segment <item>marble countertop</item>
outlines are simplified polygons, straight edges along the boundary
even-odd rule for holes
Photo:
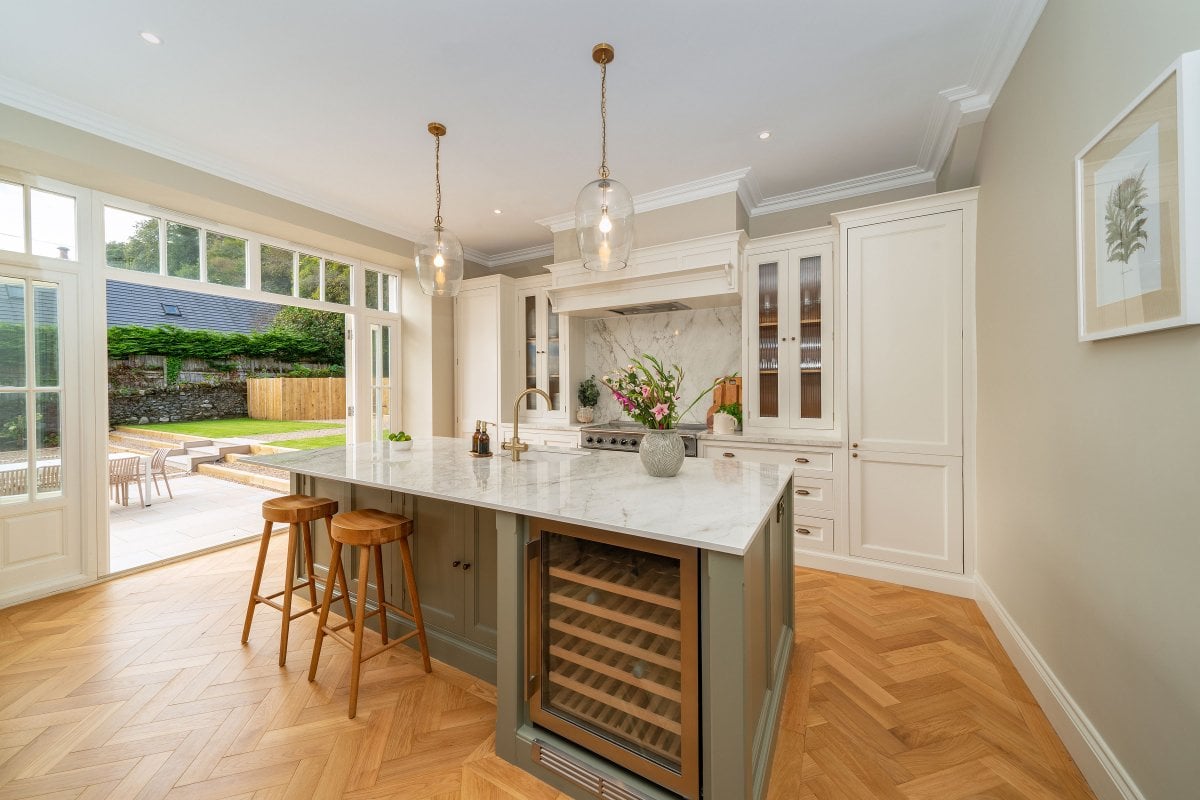
[[[368,444],[242,458],[246,462],[306,475],[376,487],[531,516],[535,516],[742,556],[752,543],[759,528],[771,513],[792,475],[791,467],[747,462],[688,458],[676,478],[660,479],[647,476],[634,453],[534,447],[515,464],[505,452],[486,459],[472,458],[466,440],[435,437],[416,440],[411,451],[392,454],[384,443]]]
[[[813,446],[840,449],[845,445],[841,440],[817,435],[794,435],[779,433],[746,433],[742,431],[737,431],[731,434],[717,434],[710,431],[698,433],[698,438],[702,441],[714,441],[731,443],[764,444],[786,446]]]

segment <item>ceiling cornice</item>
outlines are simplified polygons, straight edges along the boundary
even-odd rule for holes
[[[800,191],[764,198],[747,209],[750,216],[755,217],[882,191],[910,186],[933,181],[936,175],[916,165],[857,178]]]
[[[549,243],[488,255],[477,251],[464,249],[464,253],[468,259],[488,268],[493,268],[523,261],[553,256],[553,244]]]
[[[252,173],[243,166],[214,155],[196,151],[169,137],[134,126],[89,106],[64,99],[10,78],[0,75],[0,102],[17,109],[171,161],[270,195],[414,242],[421,232],[398,225],[394,221],[370,216],[314,196],[299,188],[277,180]]]

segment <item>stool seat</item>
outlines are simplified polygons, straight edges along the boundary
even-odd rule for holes
[[[266,500],[262,504],[262,513],[264,520],[277,523],[294,524],[316,521],[336,514],[338,507],[337,501],[326,498],[297,495],[289,495]]]
[[[413,521],[406,517],[373,509],[363,509],[341,513],[333,517],[331,533],[334,540],[350,546],[368,546],[385,544],[411,535],[413,528]]]
[[[333,544],[330,562],[331,571],[340,564],[343,546],[359,547],[358,587],[354,618],[337,625],[329,625],[329,610],[334,598],[332,581],[327,582],[320,610],[308,679],[315,680],[324,638],[328,636],[351,650],[351,680],[349,698],[349,716],[352,720],[356,715],[362,662],[382,653],[413,637],[418,639],[425,672],[431,672],[431,663],[409,539],[413,532],[413,521],[409,518],[375,509],[362,509],[338,514],[330,521],[330,534]],[[398,541],[411,612],[387,602],[384,586],[382,545]],[[366,616],[378,616],[382,646],[364,653],[363,638]],[[413,623],[413,630],[389,642],[387,615],[389,611]],[[372,564],[375,573],[376,609],[368,614],[366,610],[368,588]],[[338,632],[349,626],[354,637],[348,640]]]

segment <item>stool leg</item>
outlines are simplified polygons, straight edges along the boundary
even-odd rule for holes
[[[246,645],[250,633],[254,612],[260,594],[261,582],[272,530],[272,524],[269,520],[265,522],[251,588],[241,643]]]
[[[294,580],[293,573],[295,564],[297,544],[300,537],[299,525],[292,522],[289,526],[289,537],[287,551],[285,571],[285,581],[282,612],[283,616],[281,631],[279,661],[279,666],[285,666],[289,632],[290,628],[292,600]]]
[[[365,627],[365,614],[370,560],[370,547],[360,547],[360,564],[358,580],[358,594],[356,612],[356,624],[353,641],[351,672],[351,682],[349,704],[349,718],[353,719],[356,715],[360,676],[363,632]]]
[[[315,680],[316,673],[320,656],[334,588],[334,580],[327,580],[326,586],[319,614],[317,629],[308,677],[310,682]],[[330,564],[330,571],[334,571],[334,564],[338,565],[340,574],[341,543],[333,540]],[[345,594],[344,574],[342,578],[343,583],[342,590]]]
[[[302,523],[303,545],[305,560],[305,566],[311,606],[314,610],[317,606],[316,583],[315,576],[314,561],[310,522]]]
[[[343,564],[340,558],[331,558],[330,567],[331,574],[336,564],[336,579],[340,584],[340,589],[345,610],[345,618],[350,624],[351,632],[354,628],[354,615],[350,602],[347,582]],[[331,546],[336,545],[340,554],[340,545],[336,544],[332,538],[332,517],[328,516],[325,519],[327,533]],[[333,575],[327,575],[327,580],[333,580]]]
[[[400,542],[402,560],[409,596],[413,609],[413,615],[424,665],[425,672],[432,672],[423,618],[408,539],[408,537],[401,537]]]
[[[378,545],[373,545],[369,548],[373,551],[376,577],[377,596],[382,644],[386,645],[388,641],[387,619],[386,612],[382,554],[382,548]]]

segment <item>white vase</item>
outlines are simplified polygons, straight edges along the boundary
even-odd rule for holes
[[[579,407],[576,416],[578,422],[584,424],[589,424],[593,422],[594,418],[594,407]]]
[[[677,429],[668,429],[664,430],[647,428],[639,446],[639,456],[643,466],[651,477],[673,477],[679,473],[685,458],[685,446]]]
[[[713,433],[720,435],[727,435],[735,432],[737,424],[736,418],[729,414],[722,412],[716,412],[713,417]]]

